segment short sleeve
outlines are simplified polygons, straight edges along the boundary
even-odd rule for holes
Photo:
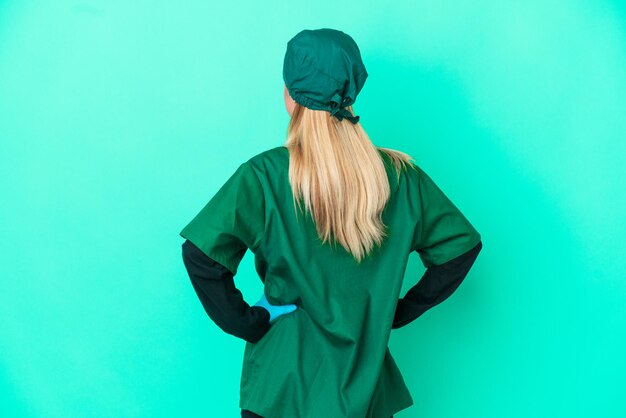
[[[417,251],[423,264],[427,268],[432,265],[440,265],[470,250],[481,241],[481,236],[469,221],[425,172],[415,165],[418,176],[418,191],[417,196],[419,200],[417,206],[420,212],[414,235],[412,250]]]
[[[263,235],[264,227],[264,196],[262,186],[253,167],[248,162],[244,162],[237,169],[193,219],[185,226],[179,234],[193,243],[208,256],[230,270],[235,275],[237,271],[238,266],[248,248],[254,249],[259,245]]]

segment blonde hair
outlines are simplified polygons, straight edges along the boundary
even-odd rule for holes
[[[296,103],[287,130],[287,140],[285,144],[290,156],[289,179],[293,193],[294,206],[302,210],[301,199],[311,215],[322,243],[330,241],[331,245],[336,241],[359,262],[373,250],[374,245],[380,245],[388,233],[387,227],[382,221],[381,214],[390,196],[390,187],[384,163],[378,150],[382,151],[391,158],[399,179],[401,169],[408,165],[413,167],[411,156],[400,151],[375,146],[360,123],[353,124],[345,118],[340,121],[326,111],[313,110]],[[352,106],[347,106],[348,110],[353,114]]]

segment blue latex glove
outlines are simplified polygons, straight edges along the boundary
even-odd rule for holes
[[[274,305],[270,304],[266,298],[264,292],[260,299],[253,306],[259,306],[265,308],[270,314],[270,322],[272,322],[278,317],[285,314],[295,311],[298,307],[294,304],[278,305]]]

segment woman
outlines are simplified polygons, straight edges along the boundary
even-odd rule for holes
[[[246,341],[240,386],[241,417],[290,418],[386,418],[414,403],[387,345],[391,330],[406,325],[448,297],[464,279],[482,247],[480,234],[420,167],[405,153],[373,145],[351,108],[367,77],[358,47],[350,36],[338,30],[326,29],[303,30],[288,42],[283,68],[285,106],[291,117],[285,145],[266,150],[244,162],[180,234],[184,238],[183,257],[191,281],[208,315],[223,330]],[[256,269],[264,285],[264,293],[253,307],[245,302],[233,279],[247,248],[254,252]],[[399,295],[409,255],[415,250],[426,268],[423,277],[401,299]]]

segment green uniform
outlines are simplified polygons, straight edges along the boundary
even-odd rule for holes
[[[385,418],[412,405],[413,400],[387,345],[409,255],[412,251],[416,251],[425,267],[441,264],[471,250],[481,239],[481,235],[421,168],[403,170],[398,178],[388,156],[380,151],[386,166],[391,190],[391,197],[382,215],[383,222],[389,227],[386,240],[359,264],[339,245],[322,244],[309,214],[295,213],[288,176],[289,154],[286,147],[279,146],[260,153],[244,162],[180,234],[195,244],[207,255],[225,266],[234,274],[247,249],[254,253],[256,269],[269,302],[276,305],[296,304],[299,309],[276,318],[268,332],[256,343],[246,342],[240,385],[240,407],[254,412],[266,418],[296,417],[301,418]]]

